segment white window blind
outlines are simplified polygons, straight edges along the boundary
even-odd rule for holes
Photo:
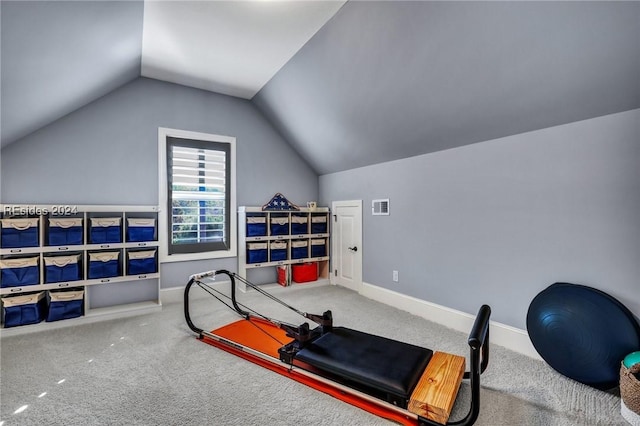
[[[222,151],[172,146],[171,159],[172,184],[171,189],[172,223],[171,240],[172,244],[188,244],[225,241],[226,153]]]
[[[231,165],[230,157],[231,144],[207,140],[185,139],[174,137],[167,137],[167,166],[168,248],[168,255],[220,251],[229,251],[231,244],[230,216],[233,212],[230,199]]]

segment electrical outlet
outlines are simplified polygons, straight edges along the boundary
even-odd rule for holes
[[[399,274],[397,270],[394,270],[393,273],[393,282],[399,282]]]

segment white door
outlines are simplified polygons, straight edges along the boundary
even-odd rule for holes
[[[332,203],[332,256],[331,254],[332,267],[331,276],[333,284],[341,285],[360,293],[362,284],[362,203],[360,199],[353,201],[338,201]]]

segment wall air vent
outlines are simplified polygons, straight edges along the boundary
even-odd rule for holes
[[[372,200],[372,215],[389,215],[389,199],[379,199],[377,200]]]

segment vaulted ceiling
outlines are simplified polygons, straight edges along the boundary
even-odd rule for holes
[[[345,2],[201,1],[4,1],[0,2],[2,55],[2,146],[11,143],[136,78],[143,76],[185,85],[224,94],[250,99],[313,35]]]
[[[1,2],[2,59],[2,146],[12,143],[141,75],[251,100],[319,175],[460,146],[640,107],[640,2],[445,2],[359,1],[277,1],[181,1]]]

